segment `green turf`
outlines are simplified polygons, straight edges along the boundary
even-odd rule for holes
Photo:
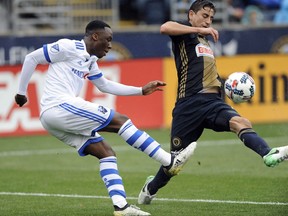
[[[217,133],[210,131],[205,131],[198,144],[195,154],[180,175],[172,179],[170,183],[158,193],[156,200],[150,206],[139,206],[144,210],[149,211],[152,215],[163,216],[169,215],[226,216],[242,215],[265,216],[271,215],[280,216],[288,215],[288,162],[284,163],[274,168],[267,168],[263,163],[262,159],[250,150],[242,145],[233,133]],[[87,216],[91,215],[100,216],[112,215],[113,209],[105,187],[99,175],[99,161],[91,157],[79,157],[76,152],[50,136],[33,136],[29,137],[0,138],[0,216],[6,216],[33,215],[58,216]],[[150,159],[146,155],[131,148],[116,135],[106,133],[102,135],[111,143],[117,153],[119,169],[124,181],[129,203],[136,204],[139,191],[148,175],[155,174],[159,167],[158,163]],[[254,129],[269,142],[272,147],[287,145],[288,141],[288,123],[274,124],[255,125]],[[162,143],[164,149],[169,150],[169,130],[146,130],[149,134]]]

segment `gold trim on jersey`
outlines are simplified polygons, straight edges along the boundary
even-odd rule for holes
[[[183,41],[179,44],[180,56],[182,64],[181,71],[179,76],[180,81],[179,86],[178,99],[183,98],[185,97],[185,93],[186,85],[188,70],[188,56],[185,47],[185,42]]]

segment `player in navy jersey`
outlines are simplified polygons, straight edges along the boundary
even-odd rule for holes
[[[98,67],[97,60],[105,56],[112,47],[113,34],[110,26],[102,21],[96,20],[88,23],[83,40],[79,40],[61,39],[53,43],[47,44],[40,48],[32,52],[26,56],[22,68],[18,91],[15,96],[15,100],[18,105],[22,107],[27,101],[26,93],[29,81],[38,64],[49,64],[43,95],[41,99],[41,107],[40,120],[44,128],[51,134],[68,145],[77,149],[80,156],[91,155],[100,159],[100,175],[107,189],[115,210],[114,216],[135,215],[149,215],[151,214],[140,210],[138,207],[128,204],[126,200],[126,195],[121,176],[119,175],[115,153],[108,143],[103,138],[98,132],[103,131],[117,133],[131,146],[143,152],[164,166],[166,172],[172,175],[178,174],[182,167],[192,154],[197,144],[193,142],[189,147],[177,154],[171,154],[163,150],[158,142],[156,141],[145,132],[138,129],[136,127],[128,117],[102,105],[86,101],[78,96],[86,78],[94,84],[100,91],[116,95],[148,95],[156,91],[161,91],[165,83],[158,81],[152,81],[142,87],[138,87],[130,86],[111,81],[105,78],[103,73]]]
[[[221,97],[221,81],[217,70],[215,58],[206,36],[211,36],[216,43],[219,37],[218,31],[211,26],[216,9],[213,3],[207,0],[196,0],[191,5],[189,9],[187,22],[180,22],[168,21],[161,26],[160,31],[163,34],[169,35],[172,41],[172,48],[177,71],[178,81],[177,100],[172,115],[173,117],[171,131],[171,152],[178,151],[189,147],[190,143],[197,141],[205,129],[211,129],[217,132],[224,131],[229,131],[234,132],[247,147],[251,149],[263,158],[266,165],[272,167],[287,159],[288,159],[288,146],[271,149],[268,145],[253,129],[249,120],[240,116],[237,112],[223,101]],[[161,167],[155,176],[149,176],[139,194],[138,201],[139,204],[150,204],[159,189],[165,186],[170,180],[172,176]]]

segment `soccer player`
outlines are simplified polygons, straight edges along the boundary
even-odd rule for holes
[[[177,100],[173,112],[173,117],[171,129],[171,152],[187,148],[189,144],[198,140],[204,129],[211,129],[217,132],[226,131],[234,132],[247,147],[251,149],[263,158],[266,165],[272,167],[278,164],[288,158],[288,146],[271,149],[268,145],[252,128],[251,122],[247,119],[241,116],[221,99],[221,83],[215,63],[215,58],[206,36],[211,35],[216,43],[219,37],[218,31],[211,26],[216,9],[213,3],[207,0],[196,0],[191,4],[188,14],[188,21],[180,23],[180,22],[169,21],[163,24],[160,28],[160,33],[169,35],[172,41],[172,46],[178,78],[178,83]],[[139,204],[149,204],[156,195],[157,191],[168,183],[172,176],[161,167],[155,176],[149,176],[139,194],[138,201]]]
[[[163,150],[158,142],[156,141],[145,132],[138,129],[136,127],[128,117],[100,104],[92,103],[84,100],[78,96],[83,84],[85,78],[92,82],[100,91],[116,95],[147,95],[160,90],[166,84],[160,81],[152,81],[142,87],[129,86],[106,79],[96,63],[98,59],[104,57],[112,47],[113,32],[108,24],[102,21],[94,20],[87,24],[85,34],[83,40],[79,40],[61,39],[53,43],[43,45],[43,47],[32,52],[26,56],[22,68],[18,92],[15,96],[16,103],[21,107],[27,102],[26,94],[29,81],[38,64],[49,64],[43,95],[41,99],[41,107],[40,120],[44,128],[51,134],[68,145],[77,149],[80,156],[91,155],[100,159],[100,175],[107,189],[115,210],[114,216],[135,215],[150,215],[149,213],[142,211],[137,207],[127,203],[125,190],[123,184],[122,179],[118,172],[116,155],[112,149],[97,132],[102,131],[117,133],[131,146],[143,152],[155,160],[162,164],[166,172],[172,175],[177,174],[193,152],[197,143],[194,143],[188,148],[177,154],[173,155]]]

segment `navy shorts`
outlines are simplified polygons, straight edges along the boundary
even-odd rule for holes
[[[229,122],[230,119],[235,116],[240,116],[232,107],[225,103],[219,94],[213,93],[200,93],[189,98],[178,101],[175,106],[172,114],[173,116],[171,132],[171,151],[179,150],[184,148],[192,142],[197,141],[203,132],[205,128],[213,130],[219,132],[226,131],[230,131]]]

